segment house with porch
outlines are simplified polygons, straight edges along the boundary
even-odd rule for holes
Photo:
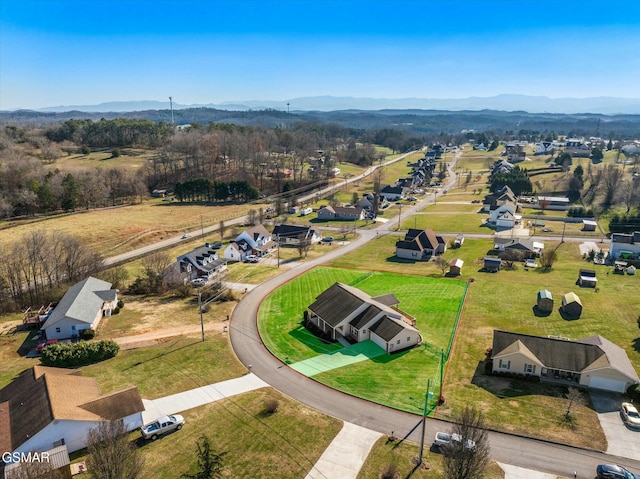
[[[113,310],[117,307],[118,291],[111,288],[111,283],[92,277],[88,277],[69,288],[58,304],[49,315],[40,329],[45,333],[47,339],[66,339],[79,337],[83,330],[90,329],[96,330],[103,316],[111,316]]]
[[[432,229],[428,228],[422,230],[410,228],[406,234],[404,239],[396,242],[396,256],[399,258],[421,261],[428,261],[432,256],[443,254],[446,250],[446,242],[443,237],[435,234]]]
[[[213,249],[213,245],[206,243],[206,244],[178,257],[177,261],[180,273],[187,282],[199,278],[209,280],[224,273],[227,269],[227,259],[220,259],[217,250]]]
[[[592,336],[574,341],[562,338],[535,336],[496,330],[493,336],[493,344],[491,358],[493,372],[501,372],[537,376],[543,382],[557,383],[567,386],[598,389],[622,393],[629,387],[640,382],[637,374],[624,350],[600,335]]]
[[[223,257],[231,261],[243,261],[249,255],[253,255],[261,257],[271,252],[277,247],[277,243],[273,239],[272,234],[262,225],[256,225],[244,231],[237,236],[234,242],[229,243],[223,252]]]
[[[335,283],[319,295],[306,311],[306,319],[333,340],[347,339],[353,342],[358,342],[370,340],[382,348],[389,354],[417,346],[422,343],[422,337],[420,333],[415,327],[415,319],[402,312],[398,308],[398,299],[392,294],[373,297],[354,287],[341,283]]]
[[[621,257],[625,259],[640,256],[640,231],[636,231],[628,234],[622,233],[612,233],[610,240],[609,254],[612,258],[616,259]]]
[[[95,378],[82,376],[81,370],[35,366],[23,372],[0,391],[0,452],[15,452],[47,451],[64,445],[70,453],[87,447],[87,435],[89,430],[106,421],[122,419],[128,432],[134,430],[142,425],[142,413],[145,409],[137,387],[130,387],[103,395]]]

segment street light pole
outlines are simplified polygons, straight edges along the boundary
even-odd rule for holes
[[[423,461],[423,454],[425,438],[426,428],[427,408],[431,379],[428,379],[427,388],[425,396],[425,401],[423,411],[422,430],[420,448],[419,457],[417,462],[420,466]]]

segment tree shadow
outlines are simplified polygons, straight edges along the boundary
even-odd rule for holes
[[[564,312],[562,307],[558,307],[558,312],[563,319],[563,320],[568,321],[572,321],[579,320],[581,315],[581,313],[577,315],[573,314],[568,314]]]
[[[395,256],[390,256],[386,258],[386,261],[389,262],[403,264],[415,264],[421,262],[428,262],[426,261],[421,261],[402,258],[398,258],[398,257],[394,255]]]
[[[633,339],[633,347],[635,351],[640,353],[640,337]]]

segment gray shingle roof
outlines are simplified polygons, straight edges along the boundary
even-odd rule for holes
[[[334,327],[364,303],[364,299],[347,290],[341,283],[335,283],[317,297],[315,302],[307,308],[312,311],[326,323]]]
[[[366,308],[366,309],[350,322],[350,325],[354,327],[359,330],[363,327],[370,321],[378,315],[381,311],[380,309],[372,305]]]
[[[84,280],[70,287],[53,311],[43,327],[49,327],[66,318],[74,319],[91,325],[95,319],[98,312],[102,307],[105,300],[104,298],[115,297],[115,290],[110,292],[111,284],[93,277],[89,277]]]
[[[386,341],[390,341],[402,331],[406,328],[398,322],[393,320],[385,315],[383,318],[370,328],[370,332],[371,331],[379,336]]]

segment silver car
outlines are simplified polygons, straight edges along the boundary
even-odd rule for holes
[[[154,422],[141,426],[141,433],[144,439],[150,439],[154,441],[161,435],[172,431],[181,429],[185,422],[183,416],[175,414],[177,415],[161,416]]]

